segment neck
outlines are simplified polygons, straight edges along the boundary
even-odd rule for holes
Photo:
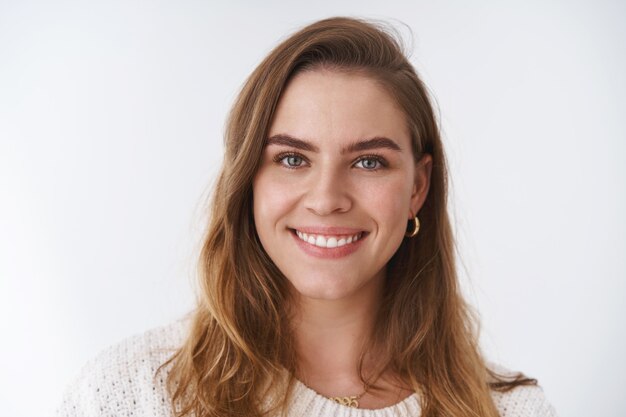
[[[354,295],[337,300],[324,300],[299,297],[293,324],[298,360],[298,377],[322,395],[331,396],[360,394],[364,388],[358,372],[358,366],[366,344],[370,341],[374,328],[376,316],[381,300],[384,278],[382,273]],[[366,354],[363,364],[365,376],[368,377],[369,359]]]

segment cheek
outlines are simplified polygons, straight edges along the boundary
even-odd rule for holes
[[[271,175],[267,175],[259,174],[253,183],[253,211],[255,222],[257,229],[268,230],[274,227],[289,210],[293,205],[295,200],[293,187],[275,180]]]
[[[368,184],[367,190],[365,190],[361,193],[366,199],[362,200],[364,206],[369,208],[373,216],[379,220],[379,228],[392,229],[402,226],[408,218],[410,205],[411,187],[407,186],[407,181],[402,175],[395,178],[388,178],[384,181]]]

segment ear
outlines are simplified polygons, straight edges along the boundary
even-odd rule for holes
[[[407,218],[412,219],[419,212],[425,201],[429,190],[431,177],[432,165],[432,156],[429,154],[424,154],[415,166],[415,170],[414,183],[410,201],[410,211]]]

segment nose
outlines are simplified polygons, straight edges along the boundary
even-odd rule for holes
[[[305,194],[304,201],[305,207],[311,212],[319,216],[324,216],[336,213],[341,213],[349,211],[352,206],[352,200],[346,178],[344,178],[331,170],[327,170],[319,172],[312,176],[308,189]]]

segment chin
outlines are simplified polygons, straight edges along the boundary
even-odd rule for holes
[[[295,293],[302,297],[317,300],[335,301],[350,297],[359,291],[362,286],[354,282],[342,279],[338,280],[336,276],[328,277],[323,277],[318,276],[311,277],[307,280],[290,280]]]
[[[347,298],[350,294],[350,292],[342,291],[336,291],[326,288],[321,289],[317,289],[300,291],[296,290],[300,296],[309,299],[323,301],[335,301]]]

